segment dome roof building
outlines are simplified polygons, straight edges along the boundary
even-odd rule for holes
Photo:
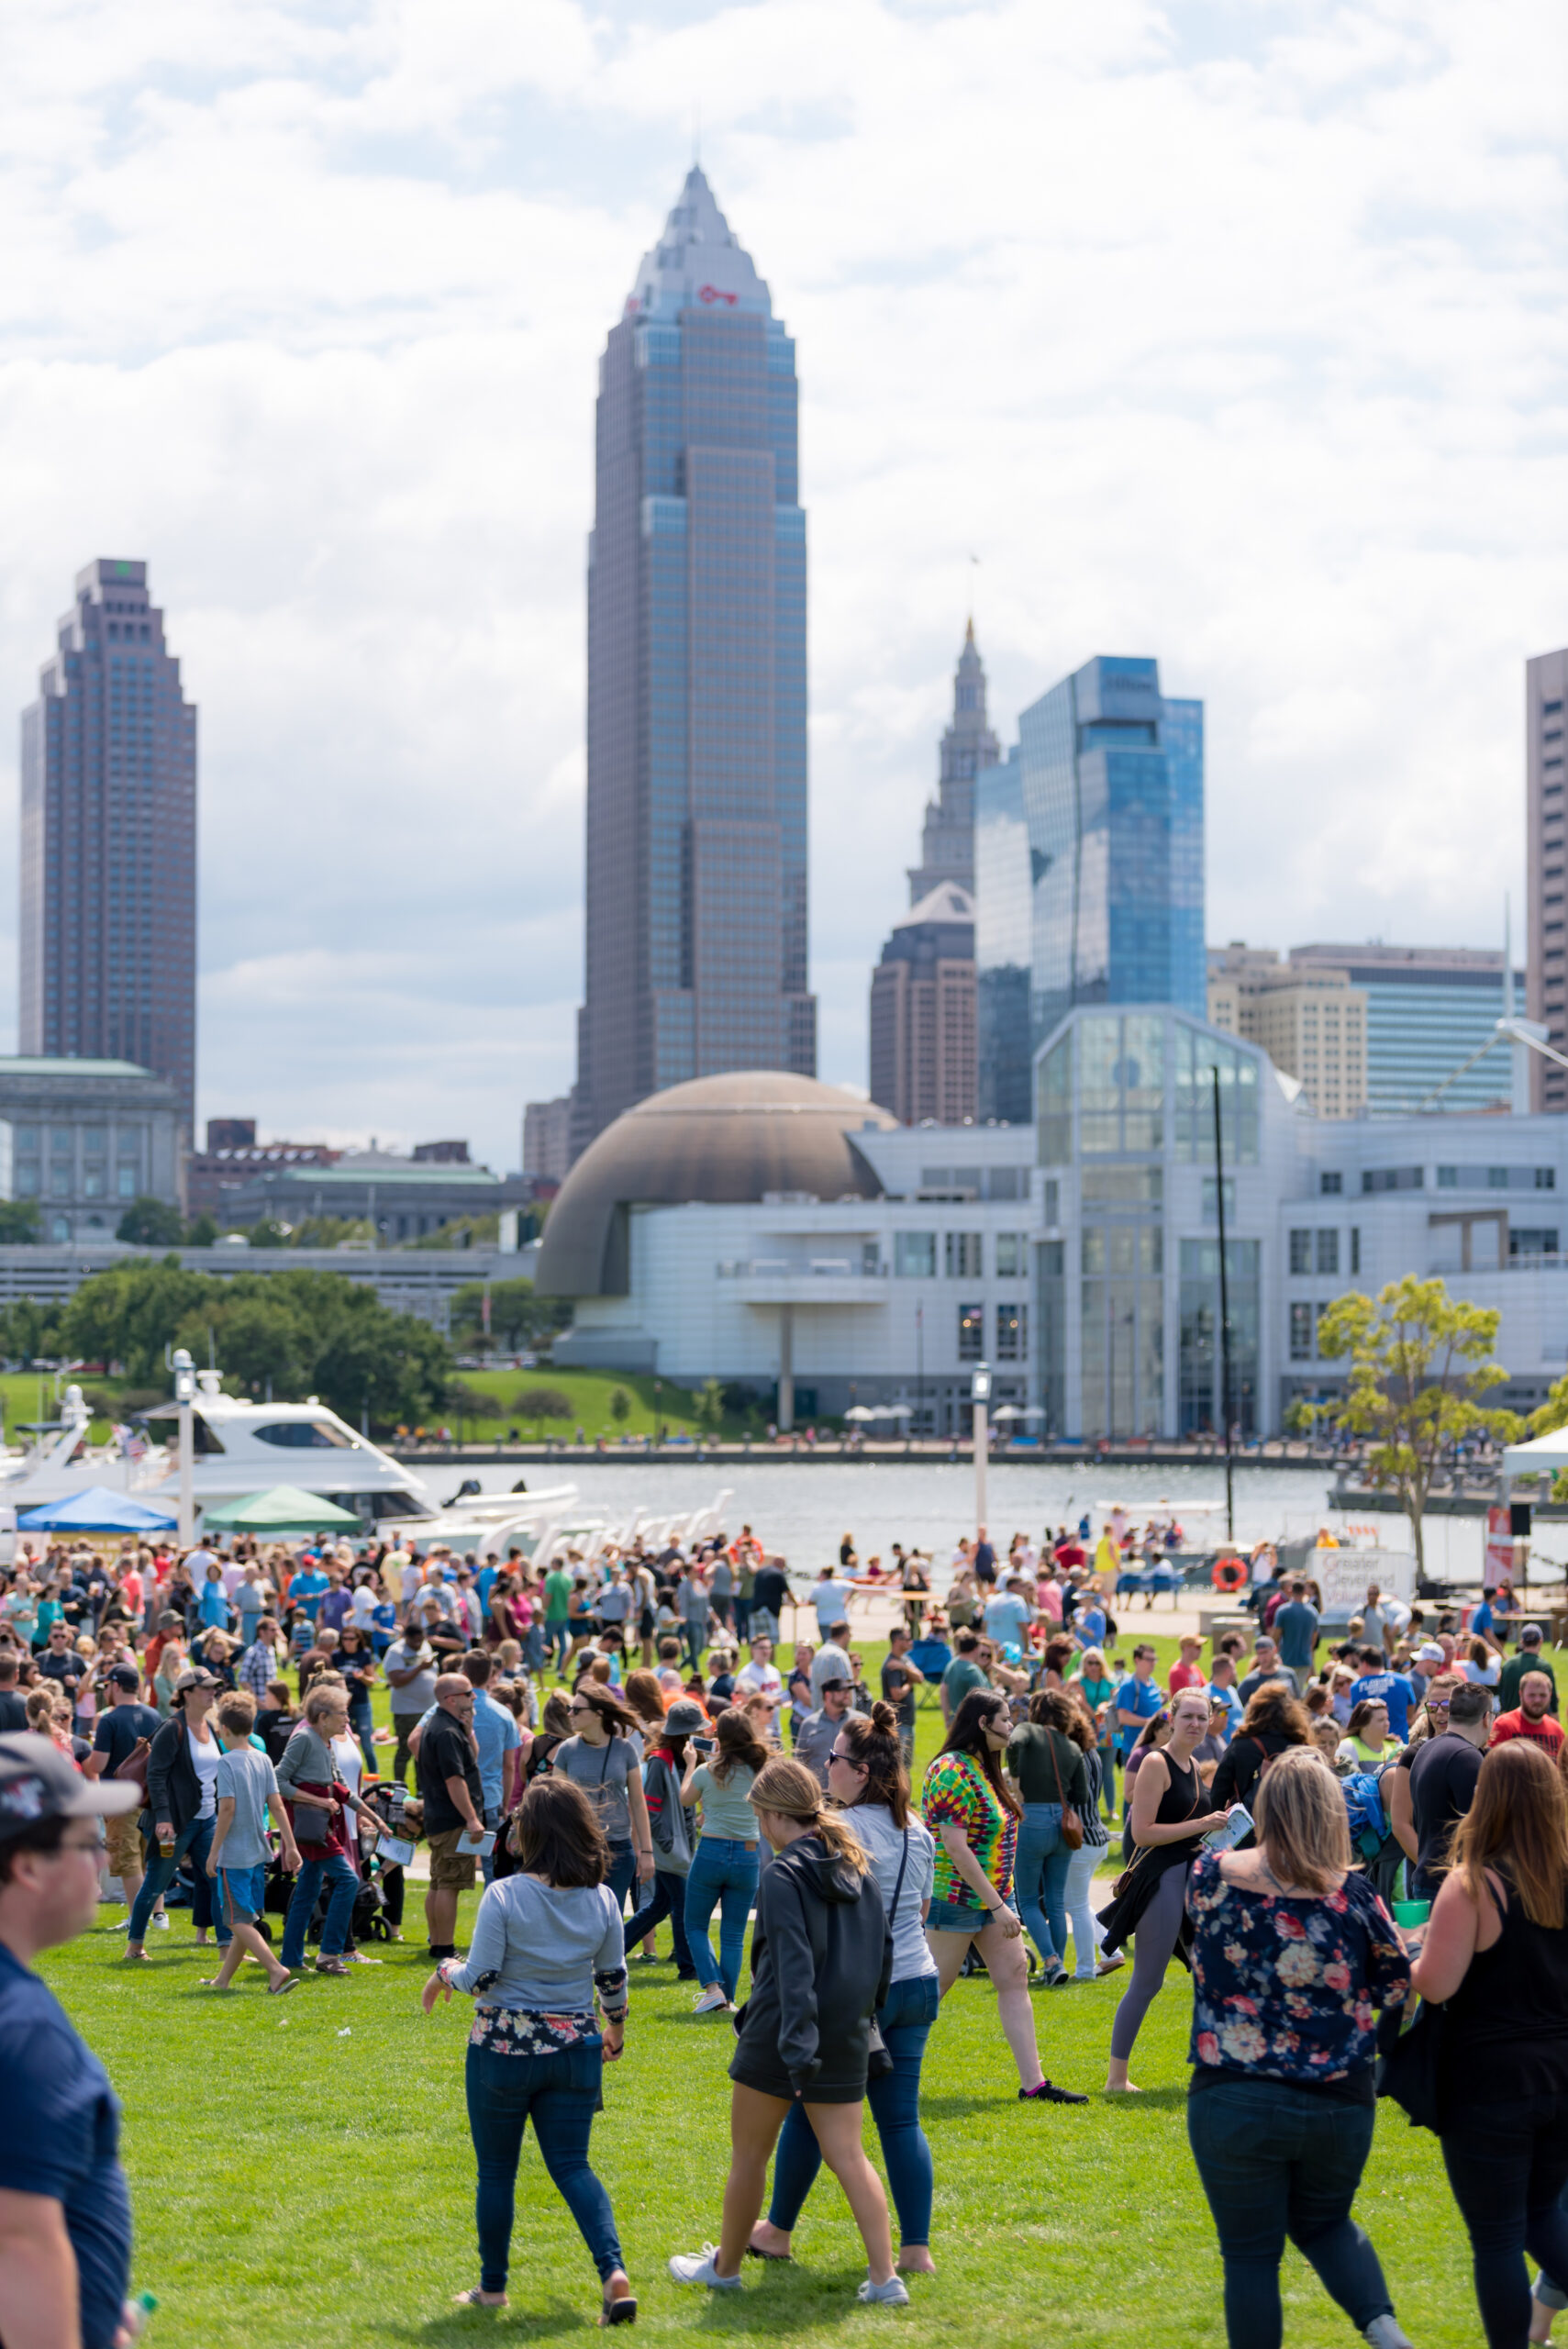
[[[755,1205],[774,1197],[828,1202],[881,1198],[884,1186],[854,1138],[858,1132],[896,1130],[896,1119],[855,1094],[803,1075],[768,1070],[741,1071],[689,1081],[650,1095],[619,1116],[576,1161],[549,1212],[535,1284],[541,1295],[575,1298],[626,1296],[630,1285],[628,1211],[635,1207],[705,1204]]]

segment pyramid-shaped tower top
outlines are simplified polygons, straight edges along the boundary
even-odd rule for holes
[[[657,245],[644,256],[627,302],[627,313],[672,319],[689,307],[772,316],[769,289],[728,223],[700,167],[693,164]]]

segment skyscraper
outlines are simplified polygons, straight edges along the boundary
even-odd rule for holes
[[[938,797],[926,805],[920,865],[907,871],[912,908],[943,883],[952,881],[968,893],[973,890],[973,830],[974,779],[979,770],[999,761],[1001,745],[987,723],[985,672],[975,644],[973,618],[969,621],[955,674],[952,718],[941,739]]]
[[[1529,933],[1526,1008],[1528,1017],[1546,1027],[1550,1043],[1560,1052],[1568,1051],[1568,1028],[1565,1014],[1564,841],[1564,703],[1568,696],[1568,648],[1541,655],[1527,662],[1527,804]],[[1531,1102],[1535,1110],[1568,1111],[1568,1070],[1531,1053]]]
[[[983,770],[975,785],[975,872],[979,1114],[1019,1123],[1030,1118],[1032,1054],[1058,1020],[1074,1007],[1097,1004],[1168,1005],[1204,1019],[1207,994],[1203,839],[1203,705],[1164,696],[1153,659],[1099,657],[1057,685],[1021,715],[1019,745],[1006,763]]]
[[[658,243],[645,257],[601,362],[596,426],[595,521],[589,550],[585,1000],[579,1017],[574,1151],[641,1097],[687,1079],[748,1067],[816,1074],[816,1006],[807,985],[806,540],[797,481],[797,389],[793,342],[773,313],[768,289],[728,227],[700,169],[693,167]]]
[[[873,976],[870,1003],[870,1090],[872,1099],[906,1124],[960,1125],[973,1119],[976,1097],[973,897],[954,881],[939,885],[894,929]]]
[[[166,649],[162,612],[150,603],[145,562],[98,559],[76,575],[74,607],[59,624],[57,651],[40,673],[39,695],[22,719],[19,1038],[22,1055],[125,1061],[149,1069],[175,1084],[189,1140],[194,1124],[196,944],[196,711],[183,693],[178,662]]]

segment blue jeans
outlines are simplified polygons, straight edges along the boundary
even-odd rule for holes
[[[522,1643],[524,1661],[528,1670],[536,1675],[542,1670],[545,1661],[546,1644],[544,1625],[537,1620],[532,1622],[524,1636]]]
[[[630,1843],[613,1842],[609,1844],[610,1863],[605,1881],[616,1897],[618,1912],[624,1914],[624,1905],[628,1895],[634,1895],[637,1883],[637,1857],[634,1846]]]
[[[1374,2249],[1350,2213],[1372,2143],[1374,2110],[1279,2081],[1237,2076],[1190,2094],[1187,2110],[1189,2140],[1216,2224],[1224,2266],[1225,2315],[1229,2349],[1279,2349],[1284,2333],[1278,2273],[1287,2235],[1315,2268],[1322,2284],[1360,2332],[1393,2308]]]
[[[890,2188],[899,2221],[903,2247],[929,2245],[933,2196],[933,2166],[929,2145],[919,2121],[920,2074],[927,2040],[939,2009],[938,1976],[934,1973],[893,1983],[877,2020],[895,2069],[868,2082],[867,2097],[879,2135]],[[778,2140],[769,2222],[787,2232],[793,2230],[820,2165],[820,2149],[802,2103],[791,2104]]]
[[[705,1989],[719,1982],[731,2002],[735,1998],[744,1954],[746,1927],[759,1882],[760,1851],[743,1840],[702,1834],[685,1883],[684,1928],[694,1964]],[[721,1907],[720,1955],[716,1964],[707,1929],[716,1905]]]
[[[608,2195],[588,2163],[590,2134],[602,2081],[602,2044],[596,2036],[566,2049],[537,2056],[504,2055],[470,2044],[466,2056],[466,2103],[477,2165],[476,2216],[483,2290],[495,2293],[506,2288],[514,2215],[516,2180],[525,2127],[530,2117],[546,2170],[576,2221],[603,2281],[624,2264]]]
[[[303,1966],[306,1934],[324,1880],[332,1887],[318,1951],[321,1957],[340,1956],[345,1948],[360,1880],[350,1862],[344,1855],[321,1849],[317,1857],[304,1844],[302,1863],[285,1917],[280,1957],[284,1967],[294,1970]]]
[[[366,1696],[350,1701],[349,1722],[350,1731],[359,1742],[365,1760],[367,1771],[373,1775],[379,1775],[379,1766],[373,1744],[373,1721],[371,1699]]]
[[[1069,1854],[1061,1840],[1062,1805],[1054,1802],[1026,1802],[1018,1831],[1015,1868],[1016,1905],[1049,1974],[1062,1963],[1066,1943],[1064,1892]]]
[[[232,1936],[220,1902],[214,1904],[214,1881],[206,1874],[206,1865],[216,1820],[193,1818],[175,1834],[173,1853],[166,1858],[155,1852],[130,1913],[128,1942],[141,1944],[156,1901],[172,1881],[183,1858],[189,1856],[194,1873],[193,1922],[197,1931],[215,1926],[218,1943],[226,1947]]]
[[[543,1626],[547,1651],[555,1660],[558,1670],[563,1667],[571,1639],[571,1626],[566,1619],[548,1620]]]
[[[678,1975],[690,1978],[694,1970],[684,1919],[686,1878],[676,1873],[657,1870],[635,1915],[625,1927],[625,1944],[628,1953],[668,1916],[673,1925],[674,1957]]]

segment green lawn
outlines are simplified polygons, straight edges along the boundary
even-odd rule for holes
[[[131,1976],[114,1963],[118,1938],[106,1925],[45,1961],[45,1970],[109,2068],[121,2096],[138,2233],[136,2283],[159,2298],[151,2340],[186,2349],[361,2349],[361,2344],[581,2343],[598,2309],[595,2271],[530,2143],[523,2154],[508,2312],[454,2313],[449,2295],[477,2279],[462,2076],[466,2000],[425,2019],[417,1999],[427,1968],[412,1903],[408,1943],[346,1979],[310,1978],[280,2009],[252,1978],[222,2002],[195,1988],[211,1954],[195,1951],[185,1915],[149,1943],[154,1963]],[[860,2310],[853,2297],[864,2259],[840,2193],[824,2173],[797,2236],[797,2266],[749,2266],[744,2294],[717,2303],[669,2282],[664,2259],[717,2235],[727,2148],[728,2021],[696,2019],[668,1963],[633,1968],[628,2054],[607,2076],[594,2158],[612,2195],[645,2332],[669,2341],[785,2337],[826,2343],[898,2336],[924,2347],[1068,2342],[1094,2349],[1210,2349],[1221,2336],[1214,2232],[1184,2141],[1188,1977],[1175,1966],[1141,2036],[1134,2068],[1147,2093],[1070,2109],[1022,2108],[985,1983],[960,1983],[944,2008],[926,2058],[924,2111],[936,2162],[935,2280],[912,2279],[908,2312]],[[1478,2338],[1466,2247],[1432,2140],[1385,2107],[1358,2210],[1382,2253],[1396,2303],[1418,2349],[1471,2349]],[[1036,2000],[1044,2067],[1066,2086],[1097,2091],[1124,1975]],[[1284,2276],[1291,2349],[1329,2349],[1356,2337],[1293,2252]],[[935,1714],[921,1713],[921,1759],[938,1742]]]

